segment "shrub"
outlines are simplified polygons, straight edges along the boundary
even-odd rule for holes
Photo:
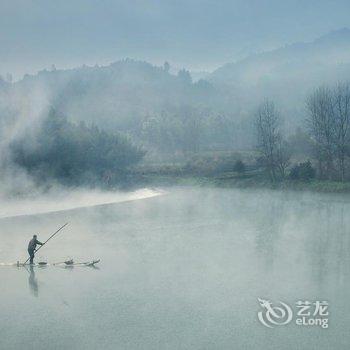
[[[302,162],[298,164],[293,166],[290,171],[289,177],[293,180],[309,180],[315,178],[316,171],[315,170],[312,166],[311,161],[306,161],[308,162]]]
[[[245,173],[246,167],[242,160],[237,160],[234,165],[233,170],[238,173],[241,174]]]
[[[144,152],[139,148],[135,146],[125,137],[119,134],[102,131],[94,126],[89,127],[82,123],[78,125],[70,122],[64,117],[57,114],[52,110],[42,124],[40,130],[32,137],[19,138],[10,145],[14,162],[23,167],[30,173],[34,175],[40,180],[45,180],[49,178],[54,178],[65,182],[80,183],[85,179],[99,179],[103,181],[112,177],[112,174],[121,173],[129,167],[142,159]]]

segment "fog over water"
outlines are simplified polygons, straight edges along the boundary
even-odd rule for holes
[[[347,349],[350,339],[348,334],[349,314],[347,309],[350,271],[349,256],[350,201],[347,196],[293,192],[187,188],[167,188],[164,195],[148,198],[151,191],[130,194],[131,202],[125,193],[119,203],[74,209],[73,205],[81,206],[78,197],[63,207],[54,207],[49,200],[47,211],[69,208],[73,210],[1,219],[1,263],[26,259],[26,245],[33,233],[37,233],[39,239],[44,240],[66,221],[70,225],[38,253],[37,262],[41,259],[53,262],[72,257],[78,262],[100,257],[101,261],[97,268],[80,267],[66,268],[55,266],[29,268],[5,266],[0,267],[0,279],[5,282],[0,289],[2,324],[0,331],[0,349],[61,349],[65,348],[86,349]],[[293,307],[298,300],[325,300],[329,302],[329,328],[298,326],[293,323],[270,330],[259,323],[257,314],[260,309],[258,297],[274,302],[283,301]],[[15,205],[8,212],[15,216]],[[23,206],[18,206],[18,213],[24,213]],[[106,202],[114,196],[105,194]],[[41,208],[38,204],[29,209]]]
[[[38,196],[32,195],[22,198],[15,197],[5,198],[0,197],[0,203],[2,204],[0,208],[0,218],[25,215],[33,215],[68,210],[83,207],[95,206],[134,200],[138,200],[153,197],[165,193],[160,190],[144,188],[131,192],[122,192],[85,189],[69,189],[62,187],[55,188]]]
[[[0,350],[349,350],[350,224],[350,0],[224,0],[218,1],[196,0],[104,0],[44,1],[0,0]],[[44,243],[58,233],[34,254],[27,246],[34,234]]]

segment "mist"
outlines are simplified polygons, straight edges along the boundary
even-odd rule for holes
[[[54,64],[58,67],[66,69],[82,65],[108,64],[126,57],[144,60],[160,66],[165,60],[176,66],[196,70],[212,70],[228,62],[235,61],[253,53],[274,49],[290,43],[309,41],[330,31],[349,26],[348,15],[349,5],[347,1],[339,0],[334,2],[313,0],[306,3],[290,0],[282,2],[274,0],[264,1],[220,0],[220,6],[211,1],[145,1],[141,0],[130,2],[124,0],[99,2],[94,0],[83,1],[78,0],[73,3],[63,2],[52,4],[40,0],[33,3],[18,0],[14,1],[2,1],[1,7],[0,28],[4,38],[0,47],[2,59],[0,65],[0,74],[12,73],[17,79],[28,73],[33,74]]]
[[[350,1],[240,0],[205,1],[81,0],[56,2],[7,0],[0,3],[0,278],[2,282],[0,290],[0,348],[8,350],[102,349],[139,350],[309,349],[313,350],[348,349],[350,253],[350,198]]]
[[[0,218],[7,218],[15,216],[34,215],[43,214],[53,212],[65,211],[93,206],[104,205],[129,201],[145,199],[164,194],[164,191],[160,190],[146,188],[127,192],[107,191],[88,189],[74,189],[69,190],[66,188],[57,186],[43,193],[33,193],[25,198],[0,198],[1,207]]]
[[[290,349],[307,344],[311,348],[327,349],[335,342],[340,349],[346,349],[346,337],[339,337],[337,332],[344,332],[347,318],[346,309],[349,268],[347,263],[349,240],[347,233],[350,224],[346,213],[349,205],[347,196],[271,191],[187,188],[167,188],[170,195],[43,215],[34,215],[2,219],[2,243],[0,255],[3,261],[8,262],[25,256],[21,248],[23,238],[36,231],[39,238],[46,237],[65,221],[69,222],[68,227],[52,242],[38,253],[38,259],[56,262],[73,257],[78,261],[84,261],[97,257],[104,258],[96,268],[47,266],[30,272],[11,266],[1,266],[1,272],[6,284],[1,288],[2,306],[2,315],[7,325],[1,332],[3,345],[10,349],[20,348],[24,343],[19,334],[30,338],[36,327],[54,327],[54,332],[36,334],[31,343],[37,348],[66,347],[94,349],[102,345],[105,349],[124,348],[134,349],[153,348],[154,340],[176,350],[180,337],[184,347],[197,349],[212,343],[214,349],[229,348],[232,343],[251,348],[269,347],[277,350],[282,342]],[[267,335],[265,327],[258,323],[256,315],[258,309],[257,296],[263,299],[266,295],[292,303],[302,296],[327,299],[332,307],[330,316],[333,321],[327,332],[320,327],[298,328],[294,325],[280,329],[278,335]],[[29,315],[35,322],[16,322],[18,312],[26,319]],[[12,329],[16,329],[16,338],[12,334]]]

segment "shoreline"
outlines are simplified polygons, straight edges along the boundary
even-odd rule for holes
[[[324,180],[312,180],[306,181],[286,179],[272,183],[267,179],[258,177],[240,176],[228,176],[224,174],[216,176],[202,176],[190,175],[186,176],[168,175],[143,174],[141,177],[141,185],[154,186],[178,186],[176,185],[187,186],[214,187],[223,188],[259,189],[282,190],[306,191],[322,193],[329,193],[350,194],[350,182],[343,182]]]

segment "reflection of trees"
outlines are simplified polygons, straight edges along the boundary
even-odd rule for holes
[[[335,271],[337,279],[336,281],[337,285],[342,285],[346,284],[349,279],[350,255],[349,256],[350,250],[350,236],[349,236],[345,219],[346,217],[344,214],[348,208],[344,208],[344,203],[342,203],[339,212],[338,210],[339,219],[338,217],[339,222],[338,229],[339,234],[337,235],[338,239],[335,240],[336,244],[335,251]]]
[[[256,248],[257,254],[261,256],[267,268],[272,268],[274,262],[275,252],[275,246],[284,221],[285,216],[284,203],[283,199],[277,198],[271,198],[269,202],[262,202],[265,206],[263,211],[255,213],[256,217],[255,221],[256,225],[256,238],[255,236]]]
[[[311,241],[309,244],[309,252],[311,259],[311,267],[312,277],[320,286],[323,284],[325,276],[329,267],[327,264],[327,259],[328,251],[330,243],[331,227],[331,217],[332,213],[329,202],[324,209],[323,206],[318,207],[315,218],[315,229],[307,233]]]
[[[349,274],[349,254],[350,242],[347,227],[346,217],[344,213],[347,208],[345,203],[332,203],[328,202],[323,206],[319,206],[315,216],[315,230],[310,233],[310,237],[309,252],[311,260],[312,271],[312,277],[320,286],[329,285],[330,279],[333,278],[332,283],[338,286],[347,283],[347,277]]]

